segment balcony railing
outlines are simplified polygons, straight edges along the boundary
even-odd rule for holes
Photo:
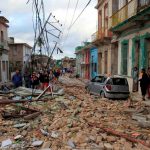
[[[107,29],[109,28],[102,28],[100,29],[96,32],[93,34],[92,34],[91,38],[93,42],[97,40],[100,40],[106,37],[111,37],[112,35],[112,33]]]
[[[123,7],[110,17],[109,24],[109,28],[114,27],[117,25],[130,18],[133,16],[134,16],[140,11],[150,6],[150,0],[131,0],[128,4]]]
[[[138,5],[139,10],[140,8],[144,8],[150,5],[150,0],[139,0]]]
[[[137,5],[138,3],[137,2],[139,1],[135,0],[131,0],[128,4],[123,7],[110,17],[110,21],[109,28],[113,27],[126,20],[135,15],[136,15],[137,11]]]

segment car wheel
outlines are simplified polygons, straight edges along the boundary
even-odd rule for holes
[[[101,98],[105,98],[105,94],[103,90],[100,94]]]

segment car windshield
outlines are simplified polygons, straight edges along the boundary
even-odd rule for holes
[[[95,79],[96,82],[100,82],[100,83],[104,82],[106,78],[103,76],[96,76]]]
[[[112,78],[112,84],[115,85],[128,85],[127,80],[123,78]]]

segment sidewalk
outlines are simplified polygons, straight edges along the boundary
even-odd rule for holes
[[[149,100],[146,95],[145,101],[142,100],[142,96],[143,95],[139,94],[139,92],[133,92],[135,93],[131,93],[130,96],[132,101],[136,102],[140,102],[144,104],[146,105],[144,106],[150,106],[150,98]]]

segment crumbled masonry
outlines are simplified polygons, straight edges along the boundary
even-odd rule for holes
[[[25,93],[18,90],[15,95],[11,93],[1,96],[0,102],[6,100],[13,101],[11,97],[22,96],[20,100],[26,100],[26,102],[14,103],[1,103],[0,112],[0,149],[13,150],[19,150],[23,149],[32,150],[40,150],[44,149],[55,150],[120,150],[149,150],[150,148],[150,105],[150,101],[143,102],[140,96],[132,93],[129,100],[115,100],[101,99],[100,97],[88,94],[84,87],[86,81],[66,76],[60,77],[59,83],[56,86],[53,98],[51,93],[47,92],[40,98],[40,101],[36,101],[36,97],[43,91],[38,91],[39,93],[34,95],[31,102],[27,97],[29,96],[27,89]]]

